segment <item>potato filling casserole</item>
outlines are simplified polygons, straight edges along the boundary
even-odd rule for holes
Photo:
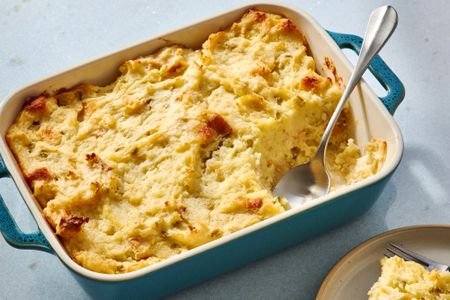
[[[104,273],[125,273],[148,266],[281,213],[288,209],[286,199],[275,196],[271,191],[279,179],[289,168],[308,161],[315,151],[328,121],[342,93],[342,84],[337,76],[321,76],[303,35],[290,20],[279,15],[251,10],[227,30],[211,34],[200,49],[194,50],[177,45],[165,47],[150,55],[127,61],[120,68],[121,75],[111,84],[104,86],[82,84],[50,95],[45,93],[29,100],[7,133],[7,140],[35,197],[42,207],[44,215],[72,259],[85,268]],[[352,184],[375,174],[381,169],[386,153],[386,142],[374,139],[364,147],[363,155],[352,138],[354,123],[348,106],[341,116],[328,147],[327,164],[333,175],[333,189]]]
[[[395,257],[381,259],[381,275],[376,283],[373,285],[368,294],[368,300],[396,300],[405,299],[446,300],[450,299],[450,272],[445,272],[437,270],[428,271],[424,267],[413,261],[406,261],[396,255]]]

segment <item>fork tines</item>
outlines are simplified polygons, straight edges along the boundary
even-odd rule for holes
[[[384,256],[387,256],[385,257],[390,258],[394,256],[394,254],[387,249],[384,251]]]
[[[419,254],[407,249],[393,243],[388,243],[391,245],[386,248],[387,251],[404,259],[404,260],[413,261],[422,265],[426,267],[428,267],[430,263],[429,259]]]

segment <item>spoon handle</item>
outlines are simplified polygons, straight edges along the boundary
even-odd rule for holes
[[[323,160],[329,137],[340,114],[348,98],[373,59],[385,44],[392,34],[396,27],[398,22],[397,13],[393,7],[389,6],[383,6],[376,9],[371,13],[364,38],[360,53],[355,67],[345,90],[326,128],[318,149],[316,155]]]

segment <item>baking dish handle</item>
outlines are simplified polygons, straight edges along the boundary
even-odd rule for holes
[[[3,199],[0,194],[0,231],[7,242],[12,246],[17,248],[41,250],[46,252],[53,253],[53,251],[51,247],[42,233],[39,229],[33,233],[25,233],[20,230],[9,211]],[[1,157],[0,158],[0,178],[7,177],[11,177],[7,170]]]
[[[405,95],[405,90],[403,84],[399,79],[386,64],[378,54],[369,66],[370,71],[387,91],[387,95],[383,97],[379,97],[380,99],[391,114],[393,114],[398,106],[402,101]],[[343,48],[347,48],[352,50],[359,54],[363,39],[357,35],[339,33],[328,31],[329,34],[341,49]]]

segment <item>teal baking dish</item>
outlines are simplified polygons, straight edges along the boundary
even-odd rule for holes
[[[5,135],[27,97],[46,90],[51,92],[63,87],[72,86],[82,81],[100,84],[108,83],[116,77],[119,64],[124,61],[153,51],[168,44],[176,43],[195,48],[210,34],[227,27],[247,10],[251,8],[285,15],[301,28],[307,39],[319,73],[327,73],[326,67],[320,67],[326,58],[332,60],[340,77],[347,80],[351,72],[351,65],[339,48],[349,48],[358,53],[363,39],[357,36],[326,31],[311,17],[299,9],[273,4],[255,4],[242,7],[116,52],[34,83],[14,93],[2,102],[0,109],[0,177],[12,178],[38,225],[38,232],[26,234],[19,229],[0,196],[0,230],[8,243],[17,248],[42,250],[55,255],[62,261],[89,294],[96,298],[131,298],[135,297],[158,298],[233,269],[310,238],[351,220],[368,210],[376,200],[400,162],[403,150],[403,141],[399,128],[391,116],[404,97],[404,86],[379,56],[374,60],[370,67],[371,71],[387,91],[386,97],[378,98],[365,82],[361,82],[350,99],[352,112],[356,119],[355,136],[357,144],[364,144],[372,136],[386,140],[388,147],[386,161],[381,172],[372,177],[309,202],[254,225],[158,263],[133,272],[122,274],[102,274],[85,269],[71,260],[53,231],[42,216],[40,207],[33,197],[5,140]]]

